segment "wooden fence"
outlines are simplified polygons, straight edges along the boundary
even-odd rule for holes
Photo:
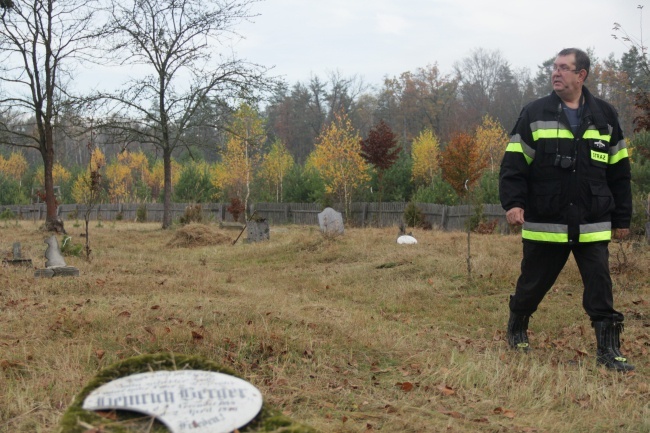
[[[509,230],[505,218],[505,213],[500,205],[467,206],[469,205],[451,206],[418,202],[417,206],[422,213],[425,222],[439,230],[465,230],[467,221],[481,211],[483,221],[497,221],[497,231],[505,233]],[[257,217],[264,218],[272,225],[292,224],[305,225],[318,225],[318,214],[324,209],[319,203],[262,203],[251,204],[249,212],[255,211]],[[353,203],[346,224],[359,227],[371,226],[378,227],[397,226],[403,219],[407,202],[394,202],[382,203],[370,202],[368,203]],[[90,220],[112,221],[116,220],[135,221],[139,207],[142,214],[146,213],[146,220],[152,222],[162,222],[163,205],[159,203],[150,203],[142,204],[133,203],[129,204],[102,204],[94,206],[90,213]],[[45,203],[37,204],[0,206],[0,214],[8,209],[19,219],[44,220],[46,213]],[[206,221],[223,222],[234,222],[231,214],[227,211],[228,203],[201,203],[203,216]],[[57,214],[63,221],[76,220],[83,220],[87,207],[79,204],[65,204],[58,207]],[[174,221],[184,215],[188,203],[173,203],[170,210]],[[342,206],[334,204],[333,208],[344,214]]]

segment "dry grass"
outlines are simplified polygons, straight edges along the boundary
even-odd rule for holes
[[[528,356],[509,352],[503,339],[507,316],[507,301],[518,273],[522,244],[517,236],[477,235],[472,236],[472,280],[467,278],[465,233],[415,232],[418,245],[396,245],[396,229],[348,229],[342,238],[324,238],[315,227],[271,227],[271,241],[255,244],[221,244],[195,248],[168,248],[180,231],[163,231],[155,224],[109,223],[90,230],[94,259],[90,264],[79,258],[67,258],[68,264],[80,268],[79,278],[34,279],[32,269],[0,267],[0,432],[52,432],[74,395],[100,368],[131,355],[166,352],[200,355],[233,369],[261,389],[267,400],[297,420],[327,432],[612,432],[650,432],[650,377],[647,353],[649,345],[650,246],[630,243],[611,245],[617,307],[627,315],[623,349],[637,367],[635,374],[621,375],[594,367],[595,340],[581,305],[581,282],[574,263],[569,264],[531,322],[531,342],[536,349]],[[38,268],[44,267],[44,236],[30,221],[0,228],[0,254],[6,255],[17,240]],[[232,240],[232,231],[220,234]]]

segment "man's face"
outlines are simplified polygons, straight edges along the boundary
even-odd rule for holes
[[[552,75],[551,75],[553,90],[561,97],[570,97],[574,95],[580,94],[586,71],[576,69],[574,53],[566,56],[559,56],[554,60]]]

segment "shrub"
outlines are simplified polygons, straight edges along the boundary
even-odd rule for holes
[[[136,222],[146,222],[147,220],[147,209],[145,204],[144,203],[139,206],[138,207],[136,211]]]
[[[77,244],[72,242],[72,238],[69,236],[64,236],[62,244],[60,249],[62,254],[66,256],[74,256],[79,257],[83,249],[83,244]]]
[[[408,227],[418,227],[422,226],[425,221],[425,217],[423,211],[414,203],[416,202],[410,201],[407,205],[404,211],[404,219]]]
[[[230,204],[226,209],[232,216],[235,222],[238,222],[241,214],[245,211],[245,207],[241,200],[237,197],[232,197],[230,200]]]
[[[202,223],[203,219],[202,206],[199,204],[192,205],[186,206],[184,215],[179,218],[179,222],[183,225],[186,225],[192,223]]]
[[[7,208],[5,210],[0,213],[0,220],[7,220],[16,218],[14,213],[11,209]]]

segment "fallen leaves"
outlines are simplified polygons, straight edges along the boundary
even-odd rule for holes
[[[413,390],[415,386],[413,383],[409,382],[399,382],[395,384],[398,387],[403,391],[405,392],[409,392]]]
[[[498,407],[493,410],[493,413],[497,415],[501,415],[508,418],[513,419],[516,417],[515,412],[511,410],[502,408],[503,407]]]
[[[437,388],[440,393],[446,396],[450,396],[455,394],[456,392],[450,387],[446,385],[439,385]]]

